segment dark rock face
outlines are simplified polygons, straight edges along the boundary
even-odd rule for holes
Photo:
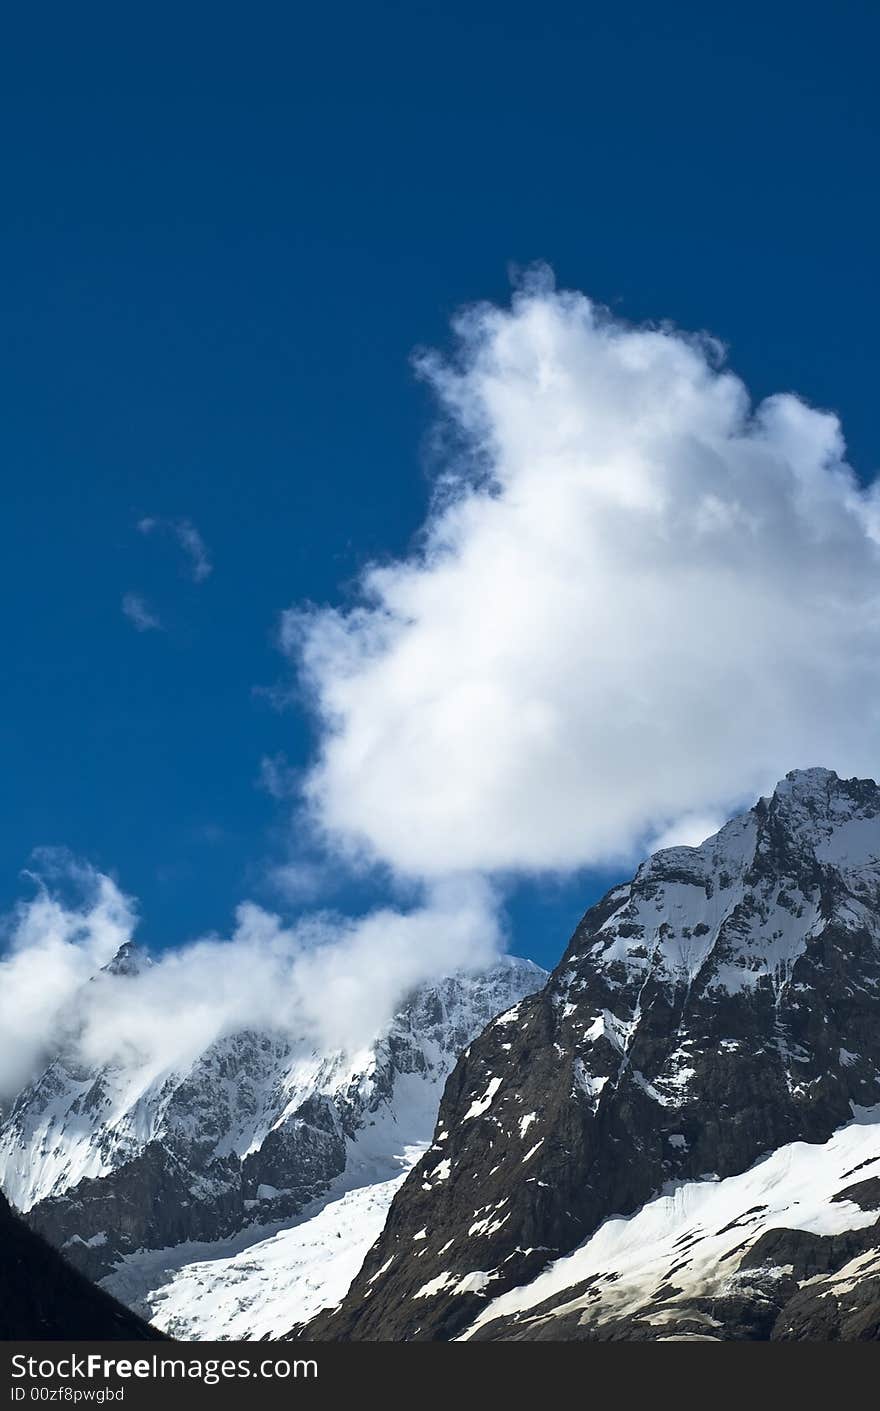
[[[208,1239],[237,1228],[244,1209],[239,1190],[239,1162],[219,1163],[214,1172],[215,1187],[210,1205],[193,1199],[190,1171],[175,1160],[173,1153],[156,1141],[152,1143],[107,1177],[83,1179],[67,1193],[40,1202],[24,1217],[27,1223],[93,1279],[100,1279],[113,1267],[120,1256],[136,1249],[162,1247],[191,1239]]]
[[[231,1235],[251,1223],[282,1219],[296,1213],[345,1169],[345,1141],[329,1100],[312,1094],[285,1115],[282,1081],[285,1062],[293,1062],[293,1051],[281,1041],[246,1032],[215,1045],[163,1102],[161,1094],[155,1105],[163,1119],[153,1139],[118,1153],[122,1159],[106,1175],[84,1178],[57,1195],[40,1200],[27,1211],[26,1220],[94,1280],[104,1277],[123,1256],[137,1250],[162,1248],[188,1241],[211,1241]],[[243,1119],[269,1127],[256,1151],[243,1157],[227,1148],[229,1133]],[[82,1107],[92,1112],[99,1135],[103,1107],[100,1075]],[[267,1103],[270,1111],[281,1109],[281,1120],[273,1128],[264,1114]]]
[[[26,1211],[25,1220],[94,1280],[106,1277],[124,1256],[192,1241],[213,1242],[251,1226],[289,1219],[318,1197],[346,1168],[360,1135],[391,1109],[398,1084],[417,1078],[426,1111],[421,1141],[430,1133],[442,1081],[462,1047],[497,1011],[542,984],[546,974],[528,961],[504,960],[482,974],[451,976],[416,992],[366,1055],[318,1054],[278,1035],[244,1031],[214,1042],[184,1073],[168,1073],[149,1084],[138,1070],[86,1070],[68,1054],[62,1054],[16,1100],[0,1127],[0,1160],[7,1192]],[[113,962],[117,974],[134,975],[145,961],[128,945]]]
[[[875,1255],[872,1261],[873,1273],[859,1273],[852,1282],[846,1280],[820,1279],[794,1291],[781,1309],[770,1336],[777,1341],[880,1341],[880,1230],[876,1225],[858,1253]],[[849,1260],[842,1260],[830,1273],[838,1273]]]
[[[140,1340],[159,1339],[163,1336],[91,1283],[13,1214],[5,1200],[0,1195],[0,1339]]]
[[[307,1337],[334,1339],[445,1339],[462,1333],[492,1298],[532,1280],[547,1263],[579,1245],[609,1216],[630,1214],[668,1184],[743,1173],[761,1156],[794,1141],[824,1142],[859,1109],[880,1103],[880,794],[873,781],[842,781],[827,770],[790,774],[773,794],[699,847],[662,850],[585,915],[545,989],[492,1022],[463,1055],[447,1082],[432,1146],[397,1194],[384,1231],[340,1307],[309,1324]],[[732,1298],[725,1314],[733,1336],[769,1337],[796,1287],[773,1281],[774,1296]],[[815,1324],[817,1298],[803,1291],[788,1308],[793,1330]],[[827,1316],[835,1328],[874,1326],[861,1301],[858,1310]],[[601,1336],[596,1327],[578,1332],[559,1318],[531,1336]]]
[[[297,1109],[295,1124],[286,1123],[270,1131],[258,1151],[246,1157],[242,1164],[242,1187],[245,1198],[259,1199],[261,1190],[283,1188],[295,1171],[300,1204],[304,1204],[326,1187],[329,1173],[338,1174],[344,1170],[346,1159],[345,1135],[338,1115],[331,1102],[325,1096],[313,1095]]]

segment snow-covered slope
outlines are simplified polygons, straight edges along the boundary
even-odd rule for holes
[[[165,1303],[178,1328],[188,1325],[182,1304],[184,1286],[192,1290],[199,1306],[193,1324],[204,1337],[228,1336],[222,1315],[210,1312],[233,1304],[204,1298],[206,1272],[181,1274],[189,1263],[218,1263],[218,1277],[237,1279],[242,1266],[252,1271],[265,1255],[274,1293],[283,1294],[294,1316],[301,1305],[290,1284],[300,1277],[312,1278],[312,1294],[303,1293],[305,1316],[314,1311],[317,1285],[304,1252],[286,1283],[280,1283],[279,1244],[314,1249],[326,1237],[333,1242],[325,1260],[331,1296],[337,1298],[345,1269],[353,1274],[368,1237],[356,1228],[355,1212],[373,1212],[365,1229],[378,1233],[383,1202],[430,1138],[444,1081],[459,1052],[494,1014],[544,983],[544,971],[526,961],[506,957],[485,972],[453,975],[417,991],[370,1048],[354,1053],[319,1054],[283,1035],[247,1031],[220,1038],[182,1070],[145,1071],[140,1065],[85,1070],[68,1048],[18,1097],[0,1129],[0,1182],[27,1219],[78,1266],[150,1315],[155,1304]],[[135,975],[139,961],[128,947],[116,973]],[[321,1219],[316,1232],[306,1231],[306,1217]],[[220,1256],[245,1264],[219,1268]],[[158,1292],[175,1278],[175,1295]],[[328,1234],[336,1217],[341,1228]]]
[[[458,1337],[479,1316],[487,1300],[532,1283],[545,1266],[581,1246],[611,1215],[630,1216],[670,1186],[740,1176],[762,1157],[797,1142],[823,1144],[860,1109],[880,1104],[880,791],[872,780],[841,780],[830,770],[794,771],[765,799],[698,847],[661,850],[587,912],[546,987],[491,1023],[458,1063],[447,1084],[432,1145],[395,1198],[388,1223],[339,1309],[318,1316],[308,1328],[309,1337],[428,1339]],[[581,1336],[557,1318],[557,1335]]]
[[[260,1231],[251,1230],[230,1241],[201,1246],[183,1245],[172,1249],[129,1256],[102,1283],[106,1289],[175,1339],[196,1341],[226,1339],[249,1340],[283,1336],[292,1322],[306,1322],[322,1308],[339,1303],[383,1226],[393,1197],[407,1170],[390,1180],[373,1182],[322,1199],[293,1222],[259,1238]],[[417,1147],[410,1152],[415,1160],[424,1148]]]
[[[278,1224],[251,1224],[229,1239],[203,1243],[188,1242],[155,1251],[139,1250],[123,1258],[101,1282],[104,1288],[171,1336],[184,1340],[249,1339],[283,1335],[293,1321],[305,1321],[341,1299],[382,1227],[395,1192],[428,1145],[442,1086],[439,1067],[429,1078],[419,1074],[399,1074],[390,1100],[373,1112],[348,1146],[346,1167],[321,1196],[307,1204],[294,1219]]]
[[[803,1286],[816,1298],[835,1299],[847,1292],[854,1281],[880,1277],[880,1106],[863,1110],[824,1144],[787,1143],[739,1176],[679,1184],[628,1218],[609,1218],[579,1250],[557,1261],[528,1285],[511,1291],[490,1301],[462,1338],[551,1339],[578,1337],[723,1340],[731,1335],[731,1310],[740,1321],[742,1334],[755,1331],[743,1322],[746,1314],[761,1328],[782,1318],[780,1337],[790,1330],[784,1311]],[[854,1238],[837,1241],[839,1268],[823,1267],[814,1254],[846,1233]],[[782,1238],[794,1231],[820,1237],[815,1241]],[[813,1262],[797,1270],[809,1251]]]

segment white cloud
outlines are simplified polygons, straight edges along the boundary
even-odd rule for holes
[[[62,1041],[86,1064],[118,1063],[145,1076],[186,1063],[217,1037],[252,1026],[285,1034],[325,1051],[354,1051],[372,1041],[412,988],[457,968],[472,969],[491,962],[501,947],[492,894],[482,883],[445,884],[432,888],[424,904],[406,913],[387,907],[356,919],[316,913],[287,928],[278,917],[249,902],[238,907],[235,930],[229,939],[210,937],[159,954],[137,975],[99,973],[135,931],[135,908],[110,879],[85,867],[68,864],[60,881],[79,887],[79,901],[64,903],[53,889],[58,874],[40,880],[37,897],[20,905],[7,921],[9,952],[0,962],[0,1095],[12,1095]]]
[[[704,814],[686,814],[665,827],[650,840],[647,849],[650,853],[671,847],[695,847],[718,832],[727,820],[724,816]]]
[[[880,494],[862,491],[845,463],[838,421],[784,394],[751,409],[743,384],[721,367],[718,346],[668,329],[627,328],[582,298],[532,283],[504,310],[481,305],[458,320],[456,358],[420,360],[443,408],[447,460],[418,549],[402,561],[369,569],[352,610],[290,611],[281,634],[310,688],[322,730],[320,753],[302,788],[305,805],[326,842],[356,858],[384,862],[402,879],[419,879],[421,902],[350,918],[318,913],[289,926],[251,902],[238,909],[235,933],[160,953],[138,977],[94,975],[134,930],[135,908],[108,878],[80,868],[80,901],[63,903],[48,883],[8,921],[9,952],[0,962],[0,1093],[12,1092],[61,1035],[91,1062],[114,1061],[146,1070],[181,1063],[217,1036],[249,1025],[283,1030],[323,1048],[354,1048],[370,1040],[412,986],[460,966],[484,965],[501,945],[490,873],[560,871],[620,859],[643,846],[695,842],[712,832],[731,804],[750,802],[790,768],[822,763],[843,773],[875,773],[880,693]],[[302,901],[320,884],[320,867],[308,850],[272,877],[279,893]],[[280,755],[262,762],[262,786],[288,800],[295,777]],[[141,598],[127,593],[123,608],[140,631],[160,625]],[[211,570],[195,530],[187,552],[197,581]]]
[[[128,592],[123,595],[121,606],[123,613],[138,631],[160,630],[162,625],[157,615],[151,610],[143,597],[135,592]]]
[[[297,796],[299,789],[299,773],[288,762],[282,751],[272,756],[265,756],[261,759],[257,783],[261,789],[277,800],[288,799]]]
[[[153,516],[147,516],[140,520],[137,527],[142,534],[148,534],[160,529],[165,529],[175,538],[186,556],[189,572],[196,584],[202,582],[211,574],[213,566],[205,543],[198,529],[187,519],[168,520]]]
[[[288,861],[269,866],[266,873],[266,882],[274,894],[290,904],[297,904],[305,902],[314,902],[328,885],[327,864],[296,858]]]
[[[74,997],[95,972],[108,963],[131,934],[137,918],[132,904],[109,878],[83,865],[65,862],[63,870],[81,892],[80,904],[64,905],[40,877],[36,898],[18,906],[3,927],[7,951],[0,960],[0,1097],[13,1093],[33,1072],[49,1047],[63,1040],[74,1020],[71,1006]],[[57,870],[50,856],[48,871],[53,876]]]
[[[281,636],[310,687],[323,732],[321,754],[304,785],[314,822],[333,844],[413,877],[438,877],[461,871],[564,870],[621,858],[682,817],[720,813],[770,787],[788,768],[824,764],[844,774],[876,772],[880,686],[880,497],[861,491],[847,464],[838,420],[785,393],[751,408],[744,384],[722,366],[718,345],[668,329],[624,326],[577,294],[555,293],[547,281],[532,280],[505,310],[483,304],[458,319],[455,358],[424,357],[419,364],[442,404],[449,459],[418,549],[401,561],[368,569],[354,608],[289,612]]]

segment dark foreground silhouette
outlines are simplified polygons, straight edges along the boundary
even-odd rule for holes
[[[66,1339],[71,1340],[162,1340],[161,1334],[88,1280],[14,1214],[7,1201],[0,1195],[0,1340]]]

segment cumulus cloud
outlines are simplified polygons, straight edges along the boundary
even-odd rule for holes
[[[281,636],[309,688],[322,729],[321,752],[305,783],[305,800],[319,829],[334,845],[422,879],[464,871],[563,870],[620,859],[659,834],[670,836],[761,792],[791,767],[824,764],[844,774],[876,772],[880,683],[880,496],[861,488],[847,463],[839,420],[784,392],[754,406],[715,342],[664,327],[629,327],[577,293],[555,292],[547,278],[532,278],[505,309],[481,304],[457,319],[453,356],[421,356],[418,368],[439,398],[446,463],[417,549],[402,560],[367,569],[354,607],[289,612]]]
[[[0,966],[0,1096],[12,1095],[62,1043],[76,1059],[90,1065],[113,1064],[149,1076],[188,1063],[216,1038],[251,1027],[283,1034],[312,1048],[353,1053],[372,1040],[414,987],[457,968],[471,969],[490,962],[501,947],[492,893],[481,883],[445,883],[432,888],[423,905],[406,912],[386,907],[356,919],[318,913],[286,927],[277,916],[248,901],[238,908],[235,929],[229,938],[209,937],[156,955],[134,975],[103,968],[132,937],[137,919],[134,906],[110,878],[71,863],[62,880],[77,884],[78,901],[61,900],[53,878],[37,877],[37,896],[19,905],[6,924],[9,951]]]
[[[274,1029],[322,1049],[355,1049],[371,1040],[413,986],[454,969],[487,963],[501,946],[494,874],[556,872],[620,860],[646,847],[700,842],[734,806],[766,791],[789,768],[824,764],[846,774],[876,773],[880,674],[880,492],[862,488],[847,464],[839,421],[785,393],[754,406],[715,342],[664,327],[628,327],[584,298],[532,278],[505,309],[479,305],[458,319],[452,356],[423,355],[417,365],[438,396],[443,461],[429,515],[412,554],[366,570],[352,608],[292,610],[282,620],[282,642],[301,672],[320,725],[319,750],[302,783],[281,755],[262,762],[261,786],[288,804],[294,793],[330,852],[386,865],[421,900],[349,919],[321,912],[290,925],[250,901],[239,908],[233,933],[160,953],[134,977],[102,970],[135,928],[135,907],[106,876],[74,868],[80,897],[64,901],[52,876],[7,920],[7,952],[0,965],[0,1093],[9,1094],[62,1037],[87,1062],[123,1063],[145,1073],[186,1062],[213,1039],[246,1026]],[[322,878],[312,839],[273,879],[278,893],[300,901],[313,895]],[[148,520],[140,530],[173,529],[199,582],[211,571],[204,545],[190,522]],[[123,609],[141,631],[160,625],[136,594]]]
[[[205,543],[199,530],[187,519],[165,519],[153,516],[141,518],[137,527],[142,534],[150,534],[157,530],[164,530],[172,535],[184,553],[190,575],[196,583],[202,582],[211,574],[213,566]]]
[[[162,625],[158,616],[152,611],[143,597],[135,592],[128,592],[123,595],[121,606],[124,616],[130,621],[137,631],[160,630]]]

